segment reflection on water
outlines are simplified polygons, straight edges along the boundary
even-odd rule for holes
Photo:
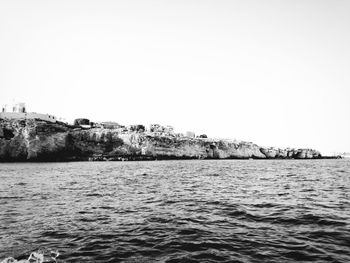
[[[350,262],[350,162],[346,160],[279,160],[249,161],[225,160],[197,161],[126,162],[104,162],[0,164],[0,259],[11,256],[17,259],[28,258],[31,252],[42,248],[59,250],[60,254],[57,262],[272,262],[314,261],[321,262]]]

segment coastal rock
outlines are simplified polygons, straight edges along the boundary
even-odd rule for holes
[[[317,158],[321,157],[321,154],[319,152],[312,149],[298,149],[296,153],[294,151],[294,158],[301,159],[308,159]]]
[[[244,159],[286,158],[308,159],[321,157],[320,153],[311,149],[286,149],[264,148],[249,142],[241,142],[206,138],[182,137],[171,133],[145,132],[138,130],[133,131],[120,129],[110,129],[98,128],[84,129],[62,123],[54,123],[36,120],[0,120],[0,161],[59,161],[82,160],[139,160],[162,159]]]
[[[289,158],[288,157],[288,151],[285,149],[278,149],[276,156],[276,158],[283,159]]]
[[[288,150],[286,149],[280,149],[271,147],[269,148],[260,148],[260,151],[267,157],[265,158],[272,159],[276,159],[274,158],[280,159],[293,158],[290,156],[289,158],[288,154]]]
[[[269,159],[276,158],[276,157],[278,154],[278,150],[273,148],[260,148],[260,150],[266,157],[267,158]]]

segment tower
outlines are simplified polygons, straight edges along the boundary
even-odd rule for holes
[[[13,108],[13,112],[20,113],[26,113],[26,110],[25,103],[19,103],[15,104]]]

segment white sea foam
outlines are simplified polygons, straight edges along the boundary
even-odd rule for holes
[[[5,258],[5,259],[0,262],[2,263],[47,263],[51,262],[52,263],[57,262],[56,259],[59,255],[59,252],[57,251],[49,251],[49,253],[39,250],[39,251],[31,253],[28,259],[16,260],[15,258],[11,257]]]

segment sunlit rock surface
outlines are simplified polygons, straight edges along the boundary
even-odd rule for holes
[[[154,132],[134,132],[100,128],[84,129],[62,123],[52,123],[36,120],[0,120],[0,161],[63,161],[86,160],[142,160],[165,159],[243,159],[253,158],[257,159],[276,158],[283,159],[288,158],[301,159],[322,158],[321,154],[317,150],[307,149],[286,149],[264,148],[252,143],[205,138],[194,138],[177,136],[169,134],[165,135]]]

